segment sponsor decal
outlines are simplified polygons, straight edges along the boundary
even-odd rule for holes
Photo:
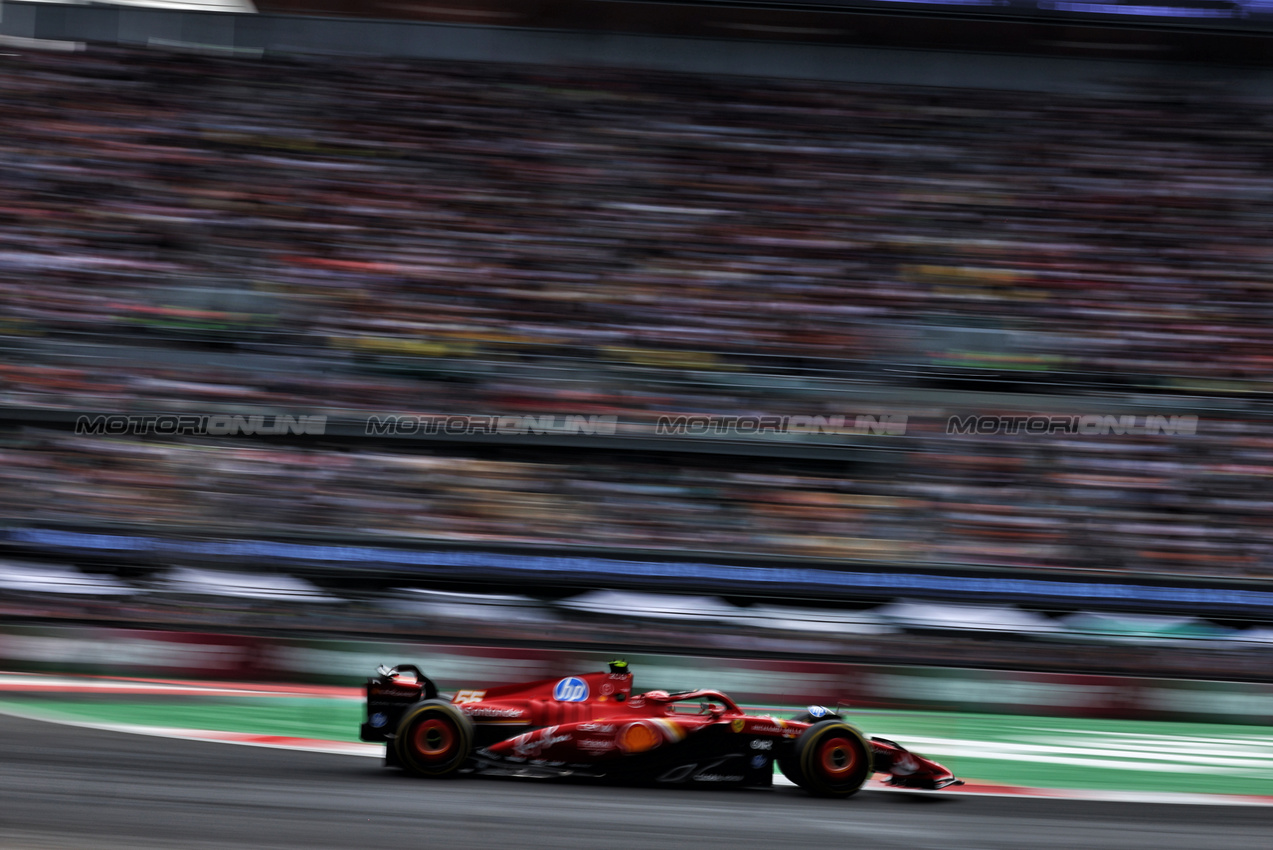
[[[467,703],[461,705],[461,710],[470,717],[477,719],[526,719],[526,713],[524,709],[509,707],[500,707]]]
[[[551,726],[543,729],[523,734],[512,739],[514,753],[518,756],[527,758],[540,755],[543,750],[572,739],[570,734],[557,734],[560,727],[556,726]]]
[[[458,690],[453,699],[453,703],[458,704],[464,704],[481,702],[484,698],[485,694],[485,690]]]
[[[698,773],[693,776],[693,781],[704,782],[741,782],[745,777],[741,775],[730,775],[711,773]]]
[[[672,768],[657,778],[657,782],[678,783],[687,781],[706,782],[742,782],[746,777],[742,775],[725,774],[711,772],[727,762],[731,758],[725,758],[714,761],[701,767],[696,763],[685,764]]]
[[[745,726],[745,721],[742,719],[736,719],[731,722],[731,727],[733,732],[737,733],[741,733]]]
[[[606,696],[610,695],[614,693],[614,686],[607,682],[602,685],[601,689],[601,693]]]
[[[794,737],[797,733],[795,730],[788,727],[786,721],[778,719],[773,719],[773,725],[756,727],[751,730],[753,733],[775,735],[780,735],[786,737]]]
[[[590,722],[578,724],[576,728],[581,732],[598,733],[612,733],[616,730],[617,726],[613,724],[606,724]]]
[[[683,782],[690,778],[692,773],[698,768],[697,763],[688,763],[672,768],[657,778],[657,782],[678,783]]]
[[[374,728],[380,728],[386,725],[387,721],[387,716],[382,712],[373,713],[369,719],[370,725]]]
[[[813,718],[821,718],[831,714],[825,707],[817,705],[809,705],[807,711]]]
[[[373,685],[370,690],[371,696],[402,697],[418,697],[422,690],[418,687],[385,685]]]
[[[751,762],[751,766],[756,769],[762,769],[769,761],[768,757],[759,754],[752,757]]]
[[[575,742],[582,749],[598,752],[607,751],[614,749],[616,745],[615,741],[606,739],[580,739]]]
[[[750,743],[751,748],[755,750],[762,750],[767,751],[772,749],[773,743],[771,739],[753,739]]]
[[[657,747],[662,741],[662,737],[655,729],[643,722],[637,722],[629,725],[620,733],[617,742],[620,749],[627,753],[641,753]]]
[[[587,700],[589,696],[589,689],[587,684],[584,680],[577,677],[568,677],[559,681],[554,688],[553,693],[554,700],[564,702],[582,702]]]

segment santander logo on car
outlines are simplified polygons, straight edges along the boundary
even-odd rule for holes
[[[579,702],[586,701],[589,696],[589,687],[583,679],[576,677],[567,677],[557,683],[553,691],[553,700],[564,702]]]

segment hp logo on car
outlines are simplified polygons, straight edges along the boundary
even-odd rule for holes
[[[567,702],[578,702],[587,701],[589,694],[589,689],[587,683],[578,677],[568,677],[559,681],[554,688],[553,697],[556,701]]]

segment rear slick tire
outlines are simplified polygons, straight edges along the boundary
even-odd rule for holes
[[[789,764],[791,771],[787,776],[812,795],[822,797],[846,798],[858,792],[873,772],[873,750],[868,740],[859,730],[839,719],[829,719],[820,722],[806,730],[795,743]]]
[[[452,704],[441,700],[428,700],[413,706],[402,717],[392,744],[398,761],[405,770],[418,776],[438,778],[452,775],[465,764],[473,750],[473,726],[471,720]]]

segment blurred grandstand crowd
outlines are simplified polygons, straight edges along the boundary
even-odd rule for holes
[[[0,448],[0,479],[6,519],[23,525],[116,526],[142,533],[255,538],[320,530],[386,541],[434,541],[744,555],[899,565],[990,565],[1008,568],[1109,570],[1135,573],[1267,578],[1273,571],[1262,481],[1273,467],[1273,441],[1214,426],[1192,437],[952,436],[914,421],[894,462],[858,468],[845,463],[718,460],[656,460],[548,450],[534,460],[438,455],[383,447],[343,448],[265,445],[241,438],[191,442],[77,436],[28,428]]]
[[[1115,387],[1270,389],[1273,345],[1262,331],[1271,311],[1263,292],[1273,252],[1264,235],[1270,198],[1269,104],[1215,93],[1068,97],[967,90],[917,90],[478,66],[214,61],[158,54],[96,51],[89,56],[12,58],[0,84],[6,116],[1,189],[5,316],[13,334],[135,341],[145,332],[286,340],[309,364],[210,375],[203,364],[154,363],[120,374],[29,365],[6,373],[6,399],[34,404],[244,402],[286,406],[443,409],[491,400],[576,409],[591,402],[632,412],[662,409],[736,411],[766,398],[688,394],[688,387],[629,387],[588,373],[613,362],[738,370],[802,367],[824,377],[867,380],[888,367],[933,355],[931,331],[952,327],[1002,330],[1008,351],[954,352],[986,366],[1074,374]],[[581,375],[527,385],[500,372],[457,397],[430,383],[333,379],[318,367],[350,364],[352,353],[524,362],[575,354]]]
[[[8,524],[121,523],[151,531],[235,537],[320,528],[366,537],[769,555],[889,564],[963,564],[1273,579],[1266,482],[1273,467],[1273,421],[1251,413],[1203,419],[1195,436],[946,435],[945,415],[971,412],[931,380],[1020,377],[1047,413],[1102,413],[1107,405],[1157,393],[1163,413],[1194,412],[1209,399],[1259,398],[1273,389],[1270,215],[1273,211],[1273,99],[1170,89],[1076,96],[765,81],[604,71],[370,61],[220,60],[154,52],[93,49],[75,56],[0,57],[0,404],[10,412],[0,451],[0,518]],[[761,415],[879,412],[911,417],[884,464],[792,464],[580,457],[563,449],[515,460],[371,446],[83,436],[16,424],[15,410],[611,414],[640,425],[668,412]]]

